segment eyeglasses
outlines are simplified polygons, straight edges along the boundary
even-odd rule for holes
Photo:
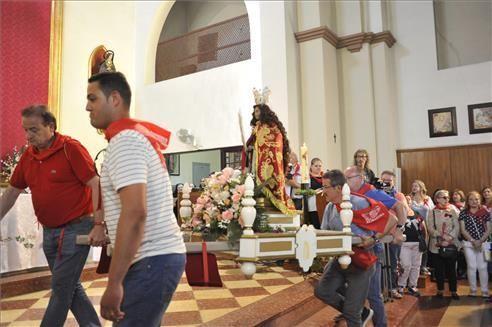
[[[438,198],[445,199],[449,199],[449,196],[441,196]]]
[[[366,155],[358,155],[355,157],[360,158],[368,158],[368,156]]]
[[[346,178],[347,180],[350,179],[357,177],[361,177],[363,175],[355,175],[351,176],[347,176]]]
[[[334,188],[334,186],[324,185],[322,186],[323,190],[328,190],[326,189]]]

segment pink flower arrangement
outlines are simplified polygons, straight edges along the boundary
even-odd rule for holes
[[[221,234],[226,234],[230,228],[231,223],[238,225],[242,206],[241,201],[245,191],[243,177],[240,171],[227,167],[221,171],[217,172],[202,180],[202,185],[204,186],[204,190],[193,206],[192,226],[197,230],[207,230],[212,233]]]

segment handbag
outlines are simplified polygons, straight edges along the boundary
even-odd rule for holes
[[[419,247],[419,251],[422,252],[428,251],[427,250],[427,246],[426,242],[422,236],[422,234],[421,236],[419,231],[418,237]]]
[[[197,253],[187,253],[187,260],[185,270],[188,283],[191,286],[209,286],[222,287],[222,282],[219,274],[216,256],[213,254],[207,252],[207,247],[206,242],[202,241],[202,251]]]
[[[443,246],[439,247],[439,256],[442,258],[446,259],[450,259],[457,258],[458,253],[457,248],[457,247],[453,245],[448,245],[450,246]]]
[[[98,265],[96,269],[96,273],[99,274],[105,274],[109,272],[109,270],[111,262],[111,256],[107,254],[109,249],[108,244],[106,244],[102,246],[102,247],[100,259]]]
[[[354,246],[351,250],[355,253],[351,256],[351,263],[355,266],[361,269],[366,270],[370,268],[377,262],[378,259],[379,258],[370,252],[362,248]]]

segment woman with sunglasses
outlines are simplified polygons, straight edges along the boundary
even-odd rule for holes
[[[436,296],[442,298],[444,290],[444,282],[447,278],[452,299],[459,300],[457,292],[457,281],[456,266],[458,249],[460,245],[458,238],[460,228],[459,226],[457,209],[449,203],[449,192],[446,190],[438,190],[435,194],[436,205],[428,217],[428,228],[430,237],[429,248],[432,258],[438,290]]]
[[[463,246],[467,265],[467,274],[470,287],[470,296],[477,296],[477,285],[476,274],[478,269],[481,290],[481,294],[483,298],[489,298],[488,285],[487,261],[484,260],[484,251],[491,251],[486,247],[490,244],[485,242],[491,233],[490,218],[490,214],[480,202],[480,193],[473,191],[467,194],[465,208],[460,214],[459,218],[460,220],[461,232],[464,238]]]

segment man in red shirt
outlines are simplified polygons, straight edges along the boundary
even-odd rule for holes
[[[97,208],[99,196],[99,179],[95,171],[93,162],[88,152],[78,141],[56,132],[56,119],[44,105],[33,105],[22,110],[22,123],[29,145],[20,160],[0,201],[0,220],[4,217],[14,204],[23,189],[30,187],[34,210],[38,220],[43,226],[43,249],[52,273],[52,294],[40,326],[63,326],[70,308],[80,326],[101,326],[98,316],[83,288],[79,279],[88,255],[89,245],[76,245],[76,235],[89,235],[89,243],[96,246],[102,245],[105,239],[105,226],[101,209],[94,212],[93,208]]]

